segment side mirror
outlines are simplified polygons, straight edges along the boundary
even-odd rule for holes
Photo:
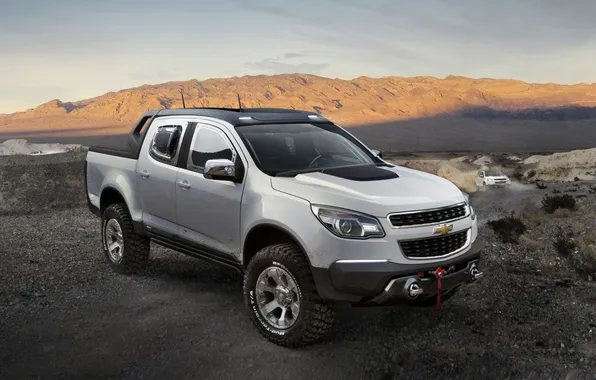
[[[206,161],[204,169],[203,174],[206,179],[221,180],[233,180],[235,177],[235,167],[234,163],[230,160],[226,159],[211,159]]]
[[[381,151],[375,149],[371,149],[372,153],[377,157],[381,159],[383,158],[382,153]]]

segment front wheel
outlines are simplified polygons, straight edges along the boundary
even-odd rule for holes
[[[261,335],[270,341],[278,345],[288,347],[300,347],[316,341],[325,336],[332,326],[335,314],[333,308],[319,296],[308,263],[304,257],[302,251],[294,244],[284,243],[266,247],[261,250],[253,257],[248,266],[244,278],[244,284],[243,288],[245,304],[249,311],[251,319]]]

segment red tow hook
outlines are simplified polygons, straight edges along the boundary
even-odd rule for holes
[[[445,273],[445,269],[444,271],[440,266],[439,268],[437,268],[434,274],[437,281],[437,289],[438,287],[437,295],[437,299],[436,303],[435,310],[440,310],[441,308],[442,288],[442,278]]]

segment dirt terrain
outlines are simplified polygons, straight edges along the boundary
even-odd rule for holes
[[[250,323],[242,302],[240,275],[228,269],[195,260],[154,245],[149,271],[136,277],[113,274],[101,253],[98,220],[86,209],[82,174],[84,151],[45,156],[0,156],[0,209],[2,273],[0,287],[0,379],[152,379],[175,378],[218,379],[456,379],[596,379],[596,266],[592,261],[594,254],[596,196],[592,179],[537,183],[535,178],[552,170],[547,164],[523,164],[520,180],[509,190],[472,193],[472,202],[481,221],[481,237],[486,240],[483,263],[485,277],[444,304],[442,311],[406,307],[366,308],[341,307],[331,336],[323,342],[300,350],[282,349],[263,340]],[[527,228],[516,243],[505,243],[487,222],[508,216],[513,210]],[[466,174],[466,167],[477,171],[478,165],[447,155],[450,160],[434,155],[443,164],[433,164],[409,157],[393,157],[433,170],[446,165]],[[577,202],[573,210],[561,209],[549,213],[540,209],[543,197],[567,194]],[[562,255],[552,243],[562,231],[572,248]],[[507,163],[507,171],[519,171],[518,164]]]

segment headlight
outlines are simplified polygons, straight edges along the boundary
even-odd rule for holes
[[[376,218],[352,211],[338,209],[331,207],[311,205],[312,211],[317,218],[329,231],[338,236],[346,238],[356,238],[381,237],[386,236],[380,222]]]
[[[462,193],[465,199],[465,201],[469,209],[470,214],[470,218],[471,217],[473,221],[476,217],[473,207],[471,205],[470,201],[469,194],[462,191]]]
[[[468,205],[470,204],[469,195],[468,193],[462,191],[462,195],[464,196],[465,200],[465,201]]]

